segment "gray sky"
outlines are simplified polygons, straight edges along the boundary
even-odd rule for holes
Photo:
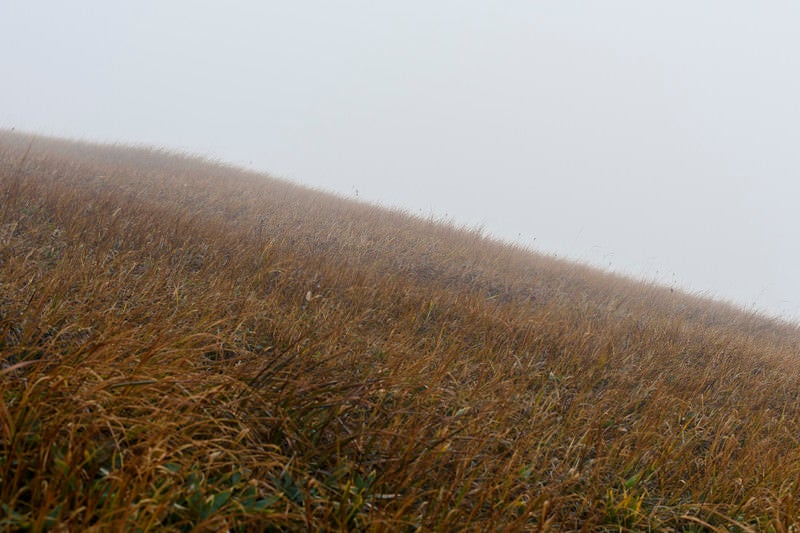
[[[795,205],[800,197],[800,2],[790,1],[481,1],[327,2],[73,1],[3,0],[0,7],[0,126],[92,140],[140,142],[195,152],[266,171],[302,183],[428,215],[444,216],[553,253],[734,301],[788,317],[800,317],[800,213]]]

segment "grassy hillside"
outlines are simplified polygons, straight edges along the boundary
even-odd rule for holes
[[[95,530],[347,529],[372,530],[794,531],[800,519],[800,374],[797,363],[800,332],[794,327],[660,287],[644,285],[491,241],[479,234],[315,192],[258,174],[149,149],[87,145],[0,131],[0,528]]]

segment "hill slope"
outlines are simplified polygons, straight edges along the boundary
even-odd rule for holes
[[[478,234],[316,192],[223,165],[149,149],[90,145],[0,132],[0,503],[0,523],[6,528],[135,529],[214,530],[227,528],[504,530],[742,529],[785,531],[799,519],[800,413],[797,329],[716,303],[619,278],[492,241]]]

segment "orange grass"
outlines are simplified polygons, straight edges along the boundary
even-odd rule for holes
[[[795,531],[800,520],[800,376],[796,362],[800,337],[796,327],[701,298],[621,278],[487,239],[479,232],[335,197],[208,161],[144,148],[90,145],[0,131],[0,529],[138,530],[368,530]]]

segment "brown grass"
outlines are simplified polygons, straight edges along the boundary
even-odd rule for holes
[[[380,530],[795,531],[800,520],[800,374],[796,368],[800,335],[796,327],[661,287],[642,284],[489,240],[479,233],[338,198],[218,164],[150,149],[92,145],[0,132],[0,529],[139,530]]]

